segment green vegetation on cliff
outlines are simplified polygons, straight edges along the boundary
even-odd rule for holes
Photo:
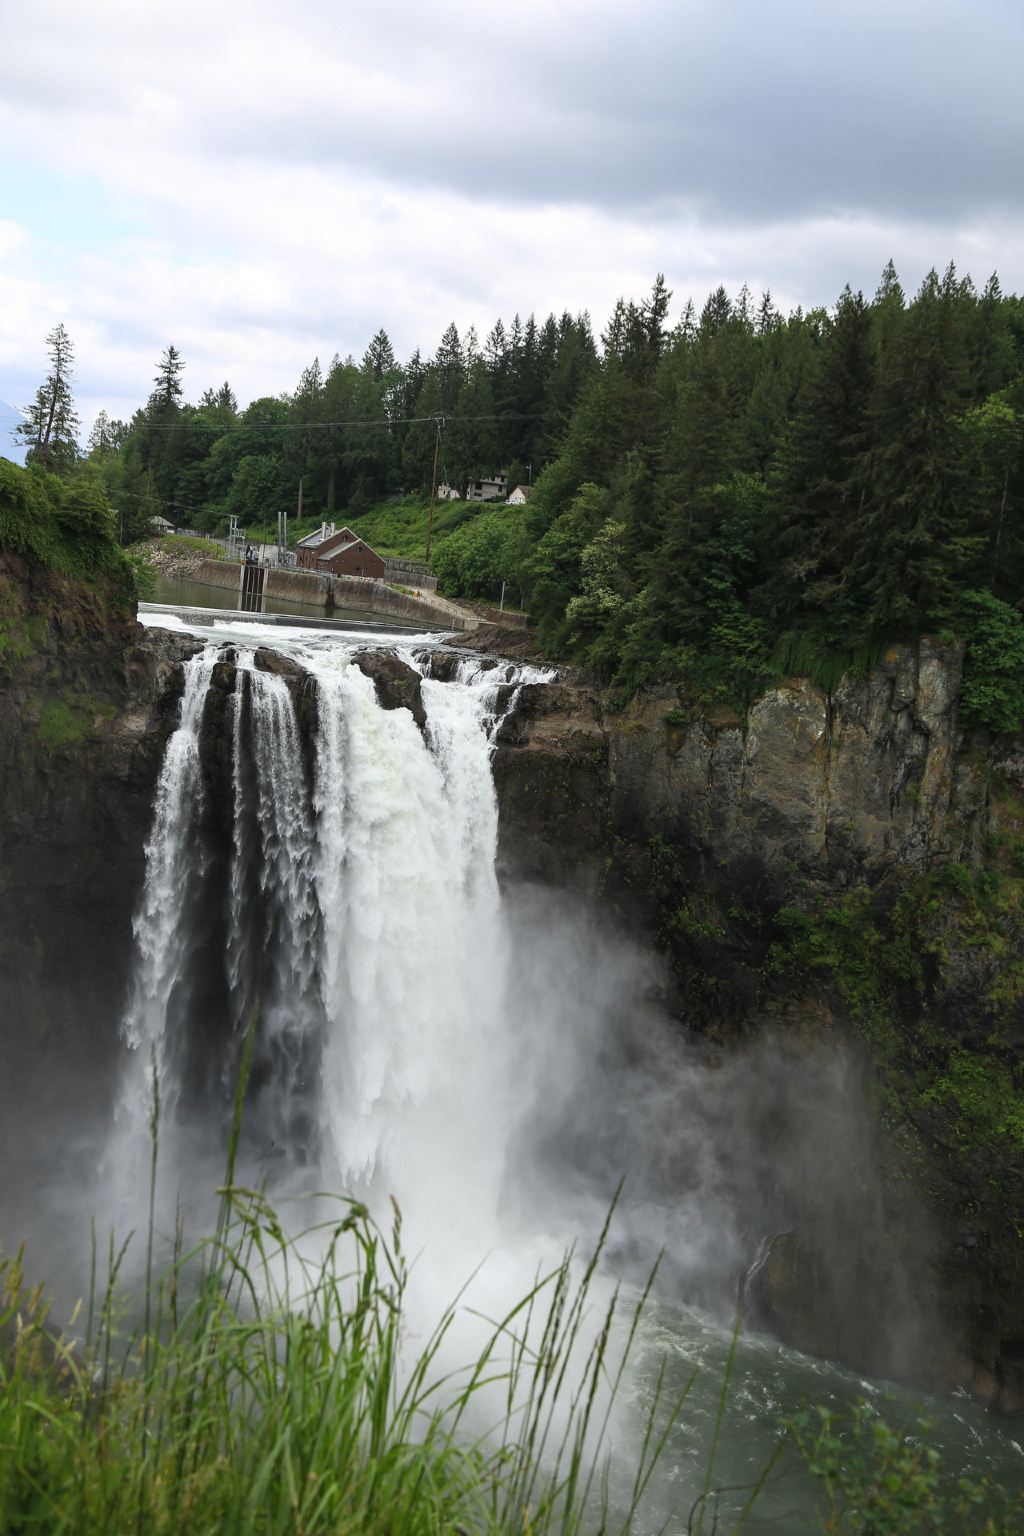
[[[64,480],[37,468],[23,469],[0,457],[0,550],[31,557],[54,571],[89,581],[102,574],[123,575],[127,567],[115,535],[114,517],[101,485],[84,479]]]
[[[768,950],[765,972],[798,983],[816,974],[835,988],[872,1051],[872,1058],[899,1114],[917,1121],[939,1119],[942,1139],[965,1155],[1003,1143],[1011,1158],[1024,1153],[1024,1072],[1011,1028],[1024,994],[1024,969],[1012,952],[1024,946],[1024,880],[952,863],[920,876],[901,874],[876,890],[860,889],[812,912],[783,907],[775,918],[780,937]],[[952,1035],[941,1020],[941,1008],[968,982],[975,990],[982,1027]]]
[[[86,480],[63,480],[35,466],[26,470],[0,458],[0,671],[12,671],[57,644],[66,652],[79,639],[108,637],[117,648],[123,643],[122,625],[134,612],[136,562],[119,547],[114,530],[114,518],[101,486]],[[81,700],[50,699],[46,706],[50,713],[39,722],[39,740],[48,748],[80,737],[87,729],[80,719],[84,707],[91,720],[97,712]]]

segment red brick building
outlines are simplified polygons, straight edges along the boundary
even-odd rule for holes
[[[297,568],[301,569],[316,570],[318,558],[329,550],[357,537],[347,528],[336,531],[334,523],[323,522],[319,528],[296,543]]]
[[[386,562],[369,545],[348,530],[343,530],[343,535],[337,535],[323,547],[316,561],[316,570],[334,575],[347,575],[384,580],[386,573]]]

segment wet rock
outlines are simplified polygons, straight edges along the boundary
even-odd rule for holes
[[[426,675],[434,680],[448,682],[452,680],[460,663],[464,658],[464,652],[448,649],[435,649],[417,653],[417,659],[425,663],[427,670]]]
[[[353,656],[353,664],[374,682],[379,703],[386,710],[408,708],[421,731],[426,726],[426,714],[422,699],[420,674],[392,652],[381,650],[367,650]]]
[[[262,647],[256,650],[254,657],[254,665],[257,669],[280,677],[285,681],[294,702],[298,706],[309,681],[309,675],[301,665],[293,659],[278,652]]]

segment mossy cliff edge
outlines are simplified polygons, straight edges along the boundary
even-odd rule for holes
[[[1005,1412],[1024,1407],[1024,740],[964,735],[959,726],[962,650],[924,641],[891,649],[865,680],[845,680],[830,693],[799,677],[770,690],[745,714],[687,707],[674,692],[639,694],[624,710],[581,682],[525,690],[517,713],[504,727],[495,763],[506,862],[520,875],[575,883],[658,943],[667,960],[667,999],[711,1061],[768,1039],[797,1074],[810,1054],[835,1059],[829,1090],[805,1105],[806,1126],[779,1123],[779,1175],[767,1192],[777,1225],[748,1300],[772,1328],[796,1345],[866,1369],[922,1376],[940,1386],[961,1385]],[[792,1139],[806,1132],[809,1166],[793,1177]],[[865,1123],[853,1138],[847,1124],[852,1102]]]

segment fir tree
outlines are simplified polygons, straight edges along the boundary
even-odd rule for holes
[[[15,435],[29,445],[28,460],[54,472],[66,473],[78,460],[77,436],[80,426],[71,391],[74,357],[73,344],[63,323],[59,323],[45,338],[51,366],[46,379],[38,389],[31,405],[26,408],[27,420],[15,428]]]

